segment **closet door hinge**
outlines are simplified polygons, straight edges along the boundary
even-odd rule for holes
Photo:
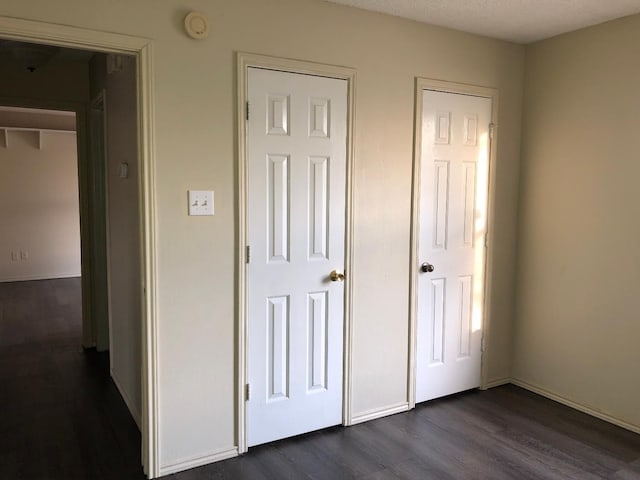
[[[249,103],[247,100],[246,105],[246,119],[248,122],[249,118]]]
[[[246,263],[249,264],[251,260],[251,254],[250,247],[248,244],[246,247]]]
[[[245,401],[249,401],[250,399],[250,384],[247,383],[245,386]]]

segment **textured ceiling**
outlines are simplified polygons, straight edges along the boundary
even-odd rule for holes
[[[326,0],[332,2],[407,18],[426,23],[519,43],[528,43],[628,15],[640,13],[640,0]]]

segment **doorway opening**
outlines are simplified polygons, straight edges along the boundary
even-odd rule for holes
[[[74,433],[51,438],[68,453],[62,456],[54,449],[46,449],[38,462],[29,463],[25,456],[38,447],[42,433],[36,428],[25,430],[25,438],[9,455],[17,459],[7,477],[18,478],[31,467],[35,476],[50,476],[54,470],[85,471],[88,477],[99,476],[102,462],[122,468],[122,477],[138,471],[148,455],[145,425],[143,345],[144,301],[142,290],[144,272],[141,211],[139,133],[137,56],[94,51],[5,39],[0,41],[0,58],[3,74],[0,84],[0,98],[12,113],[4,130],[4,154],[14,152],[26,135],[38,135],[40,157],[35,161],[41,183],[28,191],[15,174],[11,176],[19,193],[1,198],[2,223],[13,214],[24,224],[55,224],[57,234],[27,228],[14,249],[26,259],[13,262],[18,274],[1,280],[3,316],[21,324],[14,337],[22,335],[24,340],[2,349],[4,366],[17,365],[29,356],[39,359],[20,380],[11,375],[19,388],[22,382],[30,385],[29,390],[14,389],[9,381],[6,388],[16,395],[5,398],[10,405],[22,404],[23,411],[38,409],[38,420],[45,425],[57,425],[62,432]],[[62,127],[56,130],[45,123],[47,111],[51,117],[72,118],[74,137],[64,145],[73,152],[71,176],[57,159],[43,157],[62,142]],[[59,252],[74,248],[76,269],[72,273],[52,269],[31,277],[24,272],[37,264],[71,263]],[[76,235],[60,220],[71,203],[75,200]],[[37,127],[27,131],[16,113],[27,115],[27,111],[39,116]],[[41,201],[37,194],[53,189],[58,191]],[[38,380],[43,376],[56,383],[55,388]],[[34,207],[29,212],[19,210],[25,204]],[[16,164],[26,166],[24,155]],[[46,407],[38,403],[47,398]]]

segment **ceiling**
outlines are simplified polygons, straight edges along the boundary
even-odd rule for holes
[[[422,22],[504,40],[525,44],[625,16],[640,13],[640,0],[325,0],[331,2],[402,17]]]

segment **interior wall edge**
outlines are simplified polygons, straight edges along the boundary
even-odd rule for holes
[[[516,348],[514,348],[518,338],[518,328],[520,316],[520,309],[521,297],[520,290],[522,255],[521,251],[524,225],[522,212],[525,210],[526,192],[526,183],[523,178],[527,163],[528,156],[526,147],[528,138],[526,134],[528,122],[527,114],[528,108],[528,101],[527,97],[529,82],[528,78],[529,60],[532,50],[539,41],[524,46],[523,76],[521,95],[521,116],[520,120],[521,124],[521,128],[519,146],[519,169],[517,179],[517,210],[515,230],[515,253],[514,282],[513,317],[511,333],[510,364],[510,375],[514,374],[513,368],[517,358],[518,353]]]

